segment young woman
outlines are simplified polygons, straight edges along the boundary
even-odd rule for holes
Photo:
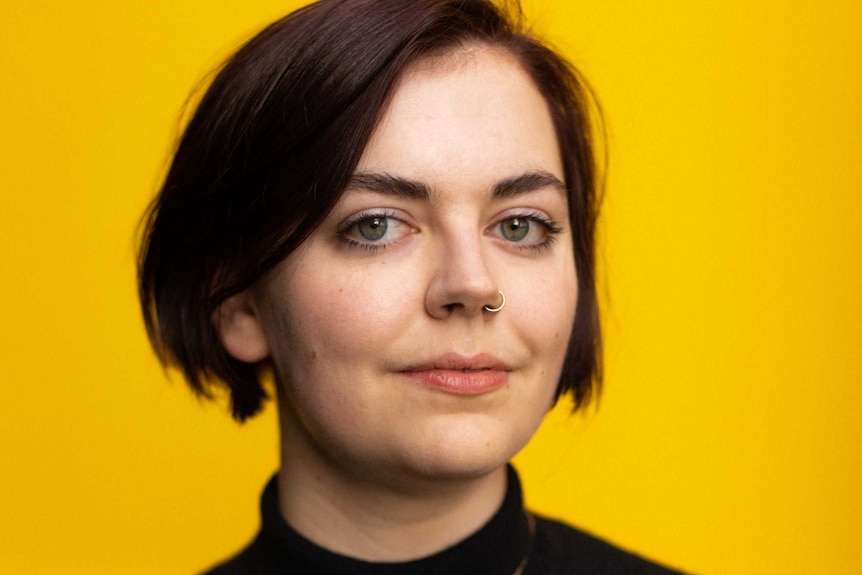
[[[227,385],[238,421],[256,414],[267,395],[262,380],[272,374],[281,424],[282,465],[262,496],[262,529],[251,545],[212,573],[500,573],[664,573],[668,571],[570,527],[524,512],[517,475],[506,462],[526,444],[557,397],[568,392],[583,406],[598,385],[600,338],[594,279],[593,240],[598,204],[586,89],[571,66],[523,31],[513,17],[487,0],[322,0],[271,25],[236,53],[218,74],[186,129],[162,189],[149,214],[141,256],[140,293],[150,337],[161,358],[180,367],[195,390],[206,394],[210,384]]]

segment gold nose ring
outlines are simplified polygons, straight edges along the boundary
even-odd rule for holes
[[[499,295],[501,296],[502,300],[501,304],[497,307],[491,307],[488,305],[483,306],[483,310],[494,313],[498,312],[502,310],[506,304],[506,298],[502,291],[498,291]]]

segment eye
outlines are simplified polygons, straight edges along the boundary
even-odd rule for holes
[[[500,228],[502,236],[509,241],[518,242],[522,241],[530,233],[530,222],[528,219],[520,217],[513,217],[502,221],[500,224]]]
[[[371,217],[360,221],[356,225],[357,230],[364,239],[371,241],[378,241],[385,235],[388,228],[388,219],[384,217]]]
[[[555,239],[554,235],[559,233],[563,230],[552,220],[543,213],[532,213],[526,214],[511,215],[501,220],[491,228],[490,233],[515,246],[519,249],[532,249],[537,251],[550,246]]]
[[[354,215],[345,220],[338,228],[337,232],[342,242],[350,248],[357,248],[372,252],[385,248],[396,243],[408,235],[415,232],[415,229],[401,219],[397,217],[398,213],[387,211],[383,212],[371,211],[365,211]]]
[[[556,239],[555,235],[563,231],[556,222],[542,212],[531,210],[523,213],[509,213],[490,228],[487,233],[500,239],[508,245],[518,250],[532,250],[537,252],[550,247]]]

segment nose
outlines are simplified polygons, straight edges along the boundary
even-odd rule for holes
[[[426,309],[431,316],[438,319],[445,319],[455,314],[470,316],[482,315],[485,306],[494,307],[498,306],[500,301],[500,290],[486,253],[490,248],[487,239],[480,234],[474,232],[459,234],[454,237],[440,240],[435,250],[433,274],[426,293]]]

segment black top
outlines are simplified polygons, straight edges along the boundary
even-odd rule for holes
[[[321,548],[294,531],[283,518],[279,509],[276,477],[268,483],[261,498],[262,527],[255,540],[235,557],[209,571],[208,575],[254,574],[259,575],[459,575],[512,575],[523,566],[522,575],[667,575],[678,573],[650,562],[576,529],[556,521],[528,514],[523,508],[520,482],[514,469],[509,465],[507,491],[501,508],[479,531],[457,544],[431,556],[407,562],[389,563],[374,563],[343,556]]]

